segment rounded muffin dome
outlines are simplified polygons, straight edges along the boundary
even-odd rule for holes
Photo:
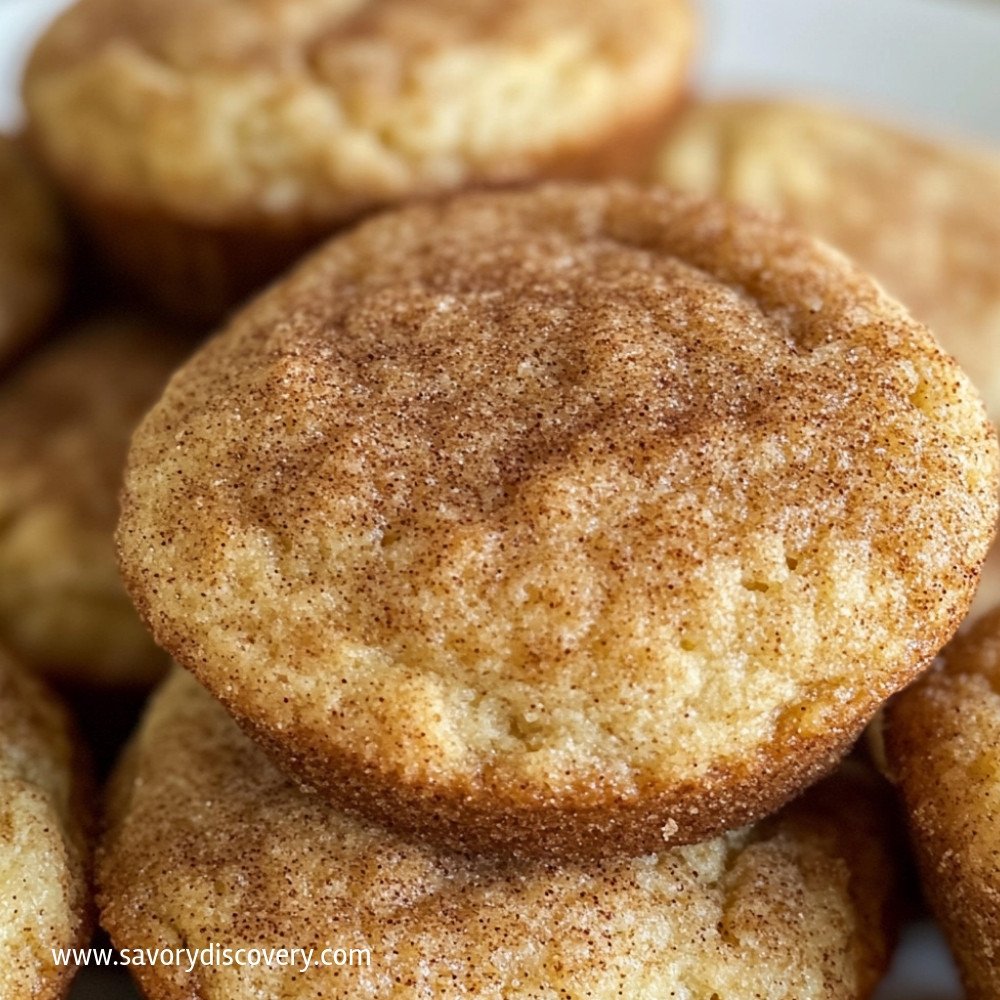
[[[159,643],[193,671],[295,775],[345,806],[452,846],[539,854],[632,852],[697,840],[765,814],[832,765],[887,696],[921,671],[956,627],[968,605],[996,518],[997,442],[969,382],[924,329],[842,257],[791,230],[738,209],[641,188],[554,186],[518,193],[473,195],[387,214],[332,242],[238,316],[181,370],[132,440],[118,541],[126,584]]]

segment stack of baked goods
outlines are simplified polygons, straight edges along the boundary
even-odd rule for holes
[[[100,921],[149,1000],[273,998],[862,998],[871,996],[892,957],[904,863],[890,794],[862,761],[841,761],[889,698],[927,672],[968,614],[998,516],[998,447],[983,401],[1000,408],[989,352],[1000,321],[1000,283],[986,261],[1000,246],[1000,220],[969,207],[969,187],[1000,191],[1000,165],[823,110],[763,103],[679,107],[696,21],[685,0],[578,3],[422,0],[78,0],[42,37],[26,69],[27,141],[104,269],[104,306],[10,368],[0,383],[0,640],[37,672],[114,704],[123,689],[146,689],[175,660],[110,778],[95,874]],[[887,714],[887,746],[936,907],[974,946],[958,948],[972,996],[993,996],[992,948],[1000,949],[996,727],[988,718],[995,624],[974,629]],[[0,849],[0,883],[23,894],[0,913],[0,948],[14,948],[12,999],[65,996],[67,974],[50,955],[87,931],[84,843],[66,776],[24,743],[12,740],[12,823],[56,798],[49,857]],[[200,347],[174,330],[178,315],[219,321]],[[966,732],[961,697],[981,699],[983,726]],[[988,832],[964,853],[972,800]],[[120,316],[123,282],[151,298]],[[919,760],[931,739],[939,776]]]

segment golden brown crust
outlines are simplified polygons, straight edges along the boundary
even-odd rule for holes
[[[907,306],[917,319],[925,323],[972,377],[994,420],[1000,419],[1000,275],[996,266],[1000,247],[1000,152],[991,156],[940,144],[848,113],[790,102],[733,100],[693,104],[670,128],[652,176],[678,189],[704,195],[721,196],[782,215],[849,254]]]
[[[557,865],[448,855],[347,818],[286,779],[192,679],[178,671],[157,697],[111,788],[109,827],[99,862],[101,917],[119,948],[183,947],[198,950],[212,943],[233,947],[370,948],[370,967],[314,968],[296,975],[289,969],[200,968],[193,974],[157,966],[133,969],[149,1000],[221,1000],[239,995],[397,1000],[451,996],[513,1000],[561,996],[609,998],[685,996],[783,1000],[858,1000],[869,995],[886,966],[891,938],[895,873],[880,796],[854,776],[841,776],[755,829],[738,831],[712,842],[637,858]]]
[[[75,741],[67,714],[39,684],[0,652],[0,994],[7,1000],[55,1000],[66,997],[75,968],[55,965],[50,949],[85,946],[94,927],[89,882],[89,810],[91,786],[82,749]]]
[[[208,285],[207,304],[253,287],[290,262],[289,252],[381,206],[467,186],[495,185],[586,170],[621,160],[631,141],[678,102],[692,46],[693,16],[687,0],[600,0],[582,7],[573,0],[469,0],[297,0],[293,5],[264,0],[81,0],[55,23],[37,47],[26,75],[25,92],[33,136],[50,168],[77,200],[104,246],[129,272],[185,311],[207,313],[206,302],[156,269],[157,262],[170,259],[169,273],[195,271],[195,289]],[[113,239],[121,217],[149,221],[148,242],[132,237],[141,255],[123,253]],[[242,232],[261,245],[249,273],[239,270],[249,256],[235,239]],[[198,237],[185,253],[184,232]]]
[[[524,193],[469,196],[384,216],[335,241],[241,314],[181,371],[133,439],[119,537],[125,584],[160,644],[197,675],[299,777],[345,805],[458,846],[552,855],[644,850],[699,838],[768,812],[833,762],[889,693],[915,677],[952,633],[967,608],[996,513],[996,440],[966,379],[923,330],[839,256],[750,213],[622,185],[609,188],[552,186]]]
[[[64,289],[67,251],[65,234],[52,196],[17,140],[0,135],[0,367],[4,366],[33,338],[38,335],[60,305]]]
[[[959,963],[969,1000],[991,1000],[1000,994],[1000,609],[994,609],[946,647],[940,667],[892,703],[886,713],[884,736],[889,768],[900,788],[926,893]]]
[[[173,336],[137,321],[104,318],[73,330],[14,370],[0,386],[0,601],[0,639],[24,661],[55,678],[84,685],[147,684],[161,674],[165,661],[133,610],[118,578],[112,535],[118,512],[117,495],[130,434],[187,348]]]

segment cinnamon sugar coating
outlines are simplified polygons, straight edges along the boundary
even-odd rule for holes
[[[896,872],[886,837],[883,796],[846,774],[819,787],[778,817],[703,844],[627,859],[564,864],[464,858],[405,840],[345,816],[284,778],[194,680],[178,671],[156,699],[113,784],[108,832],[99,863],[101,917],[120,948],[291,947],[322,949],[370,949],[370,965],[267,969],[146,967],[133,970],[149,1000],[226,1000],[241,997],[407,1000],[462,996],[474,1000],[537,1000],[560,997],[725,997],[729,1000],[857,1000],[869,995],[888,962]]]
[[[93,926],[88,879],[88,848],[84,813],[87,779],[80,761],[82,749],[72,741],[68,716],[40,684],[0,651],[0,994],[6,1000],[58,1000],[67,996],[74,969],[55,965],[50,949],[84,947]]]
[[[468,196],[385,215],[334,241],[244,311],[181,370],[132,440],[118,539],[125,583],[158,642],[201,679],[298,780],[321,789],[336,803],[453,846],[541,854],[600,855],[699,840],[766,814],[833,764],[884,700],[926,666],[965,614],[996,518],[997,443],[968,380],[922,328],[839,255],[782,226],[737,209],[636,188],[551,186],[521,193]]]
[[[0,368],[38,334],[60,305],[64,288],[67,251],[65,234],[51,193],[16,140],[0,134]]]
[[[1000,994],[1000,608],[993,609],[947,647],[938,668],[892,703],[885,714],[884,737],[889,767],[901,792],[925,890],[957,960],[969,1000],[990,1000]]]
[[[105,317],[67,331],[61,338],[22,363],[0,383],[0,599],[0,640],[30,666],[61,680],[84,686],[148,684],[162,672],[165,662],[133,609],[118,576],[113,540],[124,461],[131,433],[184,354],[183,341],[139,321]]]
[[[724,100],[691,105],[668,130],[654,173],[656,178],[689,193],[725,197],[762,210],[773,211],[844,251],[875,277],[934,333],[972,378],[994,420],[1000,419],[1000,273],[996,268],[1000,244],[1000,150],[990,154],[946,145],[844,111],[783,101]]]
[[[33,138],[111,257],[173,305],[220,310],[291,263],[312,242],[381,205],[471,185],[500,184],[584,168],[600,152],[666,118],[680,96],[692,46],[694,12],[684,0],[397,0],[78,0],[43,36],[27,68],[24,91]],[[127,253],[116,252],[119,235],[126,241]],[[241,252],[249,242],[257,255]]]

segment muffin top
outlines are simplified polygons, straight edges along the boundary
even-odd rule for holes
[[[991,155],[948,146],[837,109],[779,101],[711,101],[690,106],[668,132],[653,174],[681,191],[724,197],[781,215],[852,256],[924,323],[972,377],[994,420],[1000,419],[1000,273],[996,266],[1000,250],[1000,151]]]
[[[0,992],[6,1000],[55,1000],[66,995],[74,969],[54,965],[51,952],[53,948],[83,947],[91,928],[83,802],[81,751],[71,738],[68,716],[35,679],[26,675],[4,652],[0,652],[0,832],[0,984]]]
[[[51,164],[71,185],[130,206],[162,211],[209,225],[273,225],[280,228],[350,218],[371,206],[421,192],[453,188],[467,181],[507,182],[600,142],[627,125],[662,115],[678,96],[691,45],[693,16],[684,0],[388,0],[79,0],[44,35],[26,71],[25,96],[34,133]]]
[[[155,947],[170,939],[196,951],[218,941],[246,947],[286,944],[313,950],[314,965],[276,968],[136,968],[149,1000],[227,1000],[235,996],[380,1000],[462,996],[475,1000],[537,1000],[558,996],[594,998],[708,996],[851,1000],[868,995],[886,965],[897,871],[885,820],[885,798],[857,776],[843,774],[814,790],[781,815],[709,842],[635,858],[560,865],[460,857],[349,818],[287,780],[193,679],[179,671],[157,696],[113,783],[108,828],[99,863],[101,917],[119,948]],[[346,964],[349,949],[367,949],[368,955]],[[340,947],[341,968],[331,960]]]
[[[62,225],[51,194],[17,141],[0,135],[0,368],[30,340],[39,333],[61,303],[65,278],[67,250]]]
[[[641,188],[551,186],[524,193],[474,195],[385,215],[332,242],[239,315],[180,371],[132,440],[118,537],[125,583],[157,639],[279,755],[340,802],[459,845],[514,842],[526,851],[608,850],[611,830],[622,850],[701,838],[772,808],[836,758],[884,698],[922,669],[954,630],[968,605],[996,518],[997,443],[967,379],[924,330],[842,257],[789,229],[738,209]]]

